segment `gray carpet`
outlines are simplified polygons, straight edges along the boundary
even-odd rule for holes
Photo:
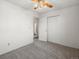
[[[33,43],[18,49],[13,51],[0,56],[0,59],[79,59],[79,49],[75,49],[73,48],[67,47],[57,44],[49,42],[45,42],[37,40],[33,42]]]

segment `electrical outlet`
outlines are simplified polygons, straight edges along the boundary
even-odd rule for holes
[[[10,43],[8,43],[8,46],[10,46]]]

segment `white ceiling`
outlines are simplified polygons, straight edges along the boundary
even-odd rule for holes
[[[55,8],[50,9],[48,8],[44,8],[37,11],[38,12],[40,12],[38,13],[45,11],[43,12],[47,12],[51,10],[55,10],[64,8],[72,6],[79,4],[79,0],[46,0],[48,1],[54,4],[55,4]],[[26,9],[27,10],[31,10],[32,12],[32,8],[34,4],[30,1],[32,0],[6,0],[14,4]]]
[[[79,2],[79,0],[46,0],[48,1],[55,4],[55,7],[58,8],[65,7],[71,5],[78,4]],[[31,0],[6,0],[12,3],[16,4],[23,7],[27,9],[27,8],[32,9],[33,3],[32,4]]]
[[[32,4],[31,0],[5,0],[16,5],[26,9],[27,11],[28,9],[31,10],[33,6],[33,2]]]

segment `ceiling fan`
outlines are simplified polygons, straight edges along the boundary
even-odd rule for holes
[[[45,0],[32,0],[33,4],[34,2],[35,4],[33,8],[33,10],[35,10],[46,7],[51,8],[55,7],[54,6],[53,4]]]

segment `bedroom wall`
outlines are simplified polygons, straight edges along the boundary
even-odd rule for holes
[[[73,6],[75,7],[66,8],[62,10],[62,14],[60,16],[51,18],[48,19],[49,23],[48,21],[48,41],[49,41],[60,44],[71,47],[78,48],[79,48],[79,14],[78,9],[79,11],[79,6]]]
[[[39,20],[39,40],[46,41],[47,41],[47,19],[48,18],[44,17],[40,19]]]
[[[11,51],[13,50],[21,47],[31,43],[33,42],[33,21],[32,18],[33,20],[32,13],[32,12],[19,7],[19,6],[14,5],[6,1],[2,0],[0,0],[0,55]]]
[[[47,31],[48,35],[47,33],[48,37],[47,36],[48,40],[48,41],[60,44],[71,47],[78,48],[79,48],[79,11],[78,13],[79,9],[79,5],[75,6],[69,8],[66,8],[62,9],[62,11],[60,15],[60,16],[48,18],[48,25],[47,29],[48,28],[47,30],[49,31]],[[41,28],[44,29],[46,29],[43,27],[47,26],[47,25],[43,25],[42,23],[40,23],[44,26],[40,28],[41,30]],[[45,39],[41,39],[44,41],[45,41]],[[44,32],[42,29],[41,33],[42,33],[42,30]],[[42,19],[41,22],[43,21]]]

